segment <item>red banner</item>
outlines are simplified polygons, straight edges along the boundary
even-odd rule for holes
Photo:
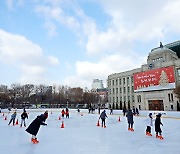
[[[160,85],[165,86],[163,85],[168,85],[170,83],[175,83],[174,70],[173,66],[168,67],[162,68],[150,70],[145,72],[136,73],[133,75],[134,81],[134,89],[135,91],[143,88],[144,89],[148,88],[149,87],[154,87]],[[166,88],[167,90],[167,87]]]

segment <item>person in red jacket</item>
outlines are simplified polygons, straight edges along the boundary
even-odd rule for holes
[[[64,118],[65,110],[64,112],[64,108],[61,112],[62,116],[62,118]]]

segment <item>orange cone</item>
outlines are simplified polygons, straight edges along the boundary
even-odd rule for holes
[[[120,115],[118,121],[121,122],[120,117]]]
[[[58,120],[61,120],[61,117],[59,116]]]
[[[99,120],[98,119],[97,126],[100,126]]]
[[[17,118],[16,125],[18,125],[18,120]]]
[[[5,116],[4,120],[7,120],[7,116]]]
[[[62,120],[62,123],[61,128],[66,128],[64,126],[64,122]]]

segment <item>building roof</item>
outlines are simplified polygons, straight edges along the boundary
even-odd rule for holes
[[[176,41],[165,45],[163,46],[173,51],[177,54],[178,58],[180,58],[180,40],[178,41]],[[161,48],[159,47],[155,48],[150,51],[153,52],[155,50]]]

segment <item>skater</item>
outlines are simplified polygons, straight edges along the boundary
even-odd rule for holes
[[[133,115],[137,114],[136,113],[134,105],[133,108]]]
[[[163,125],[161,121],[161,114],[160,112],[157,116],[156,114],[155,125],[156,138],[163,139],[162,135],[162,131],[160,127],[160,125],[164,126]],[[158,135],[159,133],[159,137]]]
[[[139,116],[139,111],[137,107],[136,108],[136,115]]]
[[[44,114],[45,118],[45,120],[48,118],[48,110],[46,110]],[[46,121],[44,121],[44,122],[45,122]]]
[[[23,122],[24,123],[24,127],[26,127],[25,119],[27,118],[28,120],[28,113],[27,115],[26,110],[24,110],[24,111],[21,115],[21,123],[20,127],[22,127]]]
[[[146,131],[146,135],[151,136],[152,136],[151,131],[151,126],[153,126],[153,123],[154,119],[153,121],[152,113],[149,113],[147,120],[146,118],[147,126]]]
[[[80,109],[79,108],[77,109],[78,113],[80,113]]]
[[[105,109],[100,115],[99,120],[101,117],[102,123],[102,128],[104,125],[104,128],[106,128],[105,121],[106,118],[108,118],[106,114],[106,113]]]
[[[100,107],[98,107],[98,114],[100,114]]]
[[[128,125],[128,130],[130,131],[134,131],[133,126],[134,121],[133,120],[133,114],[131,109],[130,109],[127,114],[126,117],[127,117]]]
[[[15,121],[17,113],[16,114],[16,110],[11,116],[11,118],[8,125],[10,125],[13,120],[13,127],[15,125]]]
[[[90,106],[88,110],[89,112],[88,113],[92,112],[91,111],[91,109]]]
[[[114,109],[110,108],[110,115],[113,114],[113,110]]]
[[[41,125],[42,125],[46,126],[47,124],[45,122],[47,118],[47,114],[45,111],[45,113],[38,116],[37,117],[29,126],[26,130],[29,134],[32,134],[31,142],[35,144],[38,143],[39,143],[39,142],[36,137],[37,134],[39,130],[40,126]]]
[[[125,116],[126,112],[126,108],[124,106],[123,111],[123,116]]]
[[[69,111],[67,107],[66,109],[66,113],[65,111],[66,117],[67,118],[69,118]]]
[[[64,108],[61,112],[62,118],[64,118],[65,110],[64,112]]]

